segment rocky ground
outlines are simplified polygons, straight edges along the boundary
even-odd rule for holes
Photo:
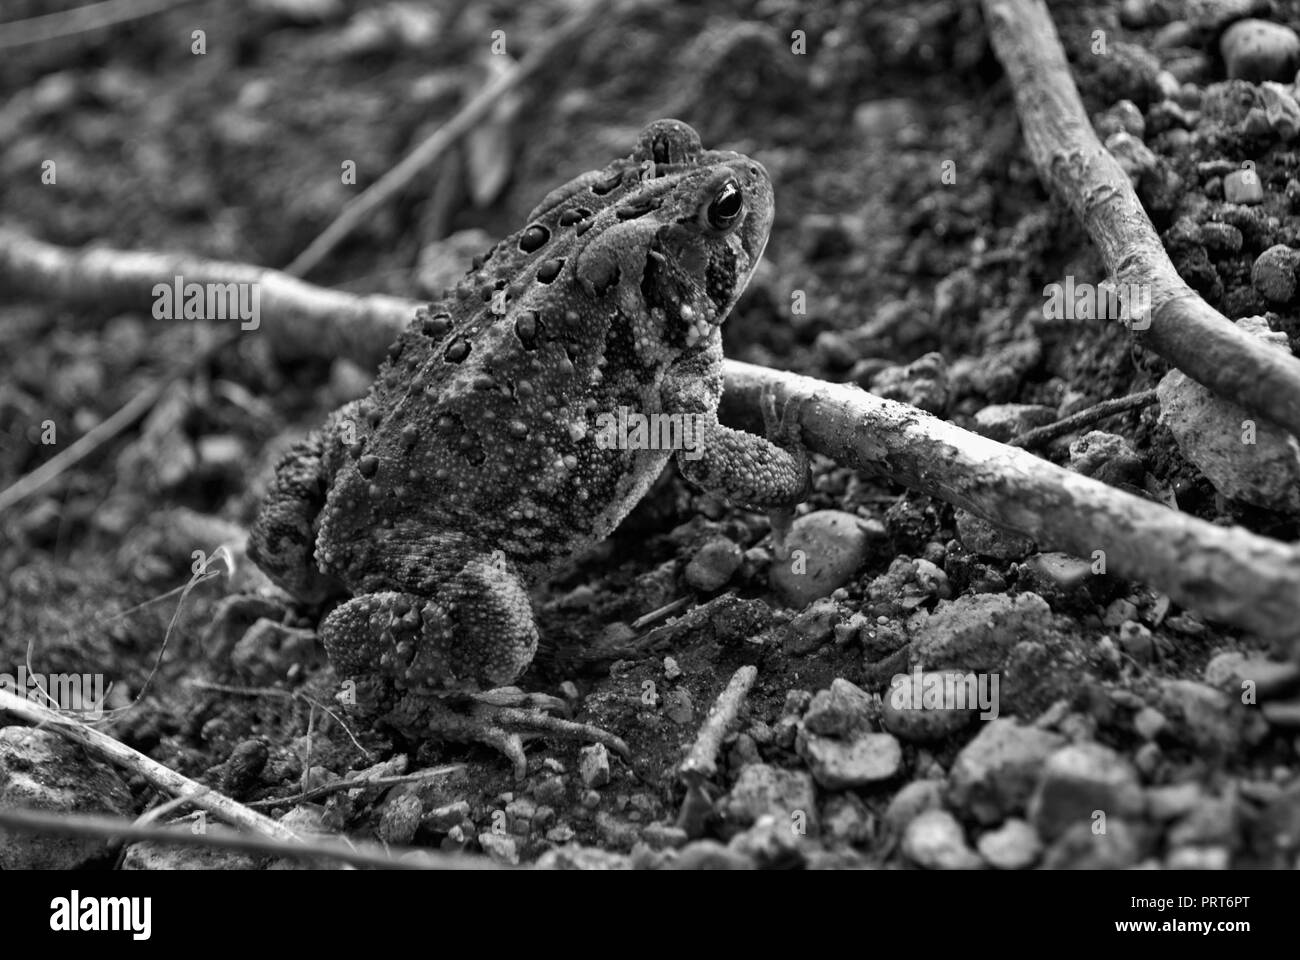
[[[284,446],[367,386],[370,373],[349,362],[288,364],[248,336],[166,390],[142,422],[0,518],[0,672],[101,672],[112,682],[106,731],[157,760],[299,828],[555,866],[1288,867],[1300,855],[1299,670],[1277,650],[1097,568],[1095,559],[1052,553],[950,506],[820,460],[792,536],[808,566],[774,564],[767,520],[697,493],[669,471],[609,541],[575,561],[534,596],[544,647],[521,685],[568,698],[576,717],[618,733],[632,748],[627,762],[602,748],[533,741],[525,780],[486,748],[402,741],[324,713],[339,688],[305,613],[269,600],[235,620],[216,618],[223,599],[258,585],[251,569],[184,588],[200,550],[238,539]],[[645,120],[678,115],[705,139],[761,158],[775,179],[778,213],[766,260],[726,328],[728,356],[875,390],[1001,440],[1108,399],[1157,387],[1159,401],[1046,445],[1042,456],[1200,518],[1294,542],[1300,522],[1300,446],[1265,423],[1243,457],[1242,410],[1210,396],[1109,321],[1048,316],[1043,287],[1070,277],[1096,284],[1105,271],[1082,229],[1039,185],[977,5],[969,2],[718,3],[632,4],[609,16],[522,90],[516,107],[374,217],[311,278],[352,291],[428,297],[558,183],[628,152]],[[54,243],[173,250],[283,267],[353,195],[338,180],[340,157],[356,160],[361,186],[380,176],[486,80],[488,36],[499,27],[522,52],[561,14],[558,6],[262,0],[246,15],[206,1],[96,33],[11,50],[0,64],[0,203],[5,223]],[[1096,131],[1130,175],[1181,275],[1212,305],[1284,350],[1297,348],[1296,270],[1300,237],[1299,3],[1130,0],[1050,5]],[[202,331],[139,313],[100,315],[0,299],[0,489],[85,434],[196,349]],[[136,816],[165,799],[44,730],[0,727],[0,803]],[[0,866],[266,866],[253,856],[2,835]],[[726,682],[746,664],[758,672],[712,776],[687,788],[677,768]],[[972,673],[998,689],[985,708],[917,710],[900,707],[890,679],[911,672],[932,682]],[[366,787],[366,779],[452,765],[419,783]],[[296,795],[346,778],[360,785],[311,800]],[[73,5],[17,2],[7,18]],[[57,159],[57,183],[39,184],[48,158]],[[191,53],[193,30],[206,31],[206,54]],[[806,53],[791,53],[791,31],[804,31]]]

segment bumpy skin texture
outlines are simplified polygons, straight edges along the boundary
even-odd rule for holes
[[[644,414],[690,413],[704,423],[701,459],[678,458],[685,477],[755,510],[786,508],[806,496],[810,472],[797,443],[779,445],[717,424],[716,411],[722,388],[720,325],[746,284],[766,244],[773,214],[772,186],[762,166],[739,153],[704,151],[693,128],[663,119],[646,127],[634,154],[555,190],[532,212],[524,229],[494,246],[444,299],[421,311],[392,347],[367,398],[343,408],[282,460],[251,535],[251,555],[274,580],[304,601],[319,602],[338,592],[352,595],[320,624],[323,643],[340,672],[357,680],[362,696],[404,727],[423,723],[410,698],[510,683],[529,665],[538,639],[525,588],[566,558],[609,533],[655,481],[673,450],[600,448],[595,418],[624,406]]]

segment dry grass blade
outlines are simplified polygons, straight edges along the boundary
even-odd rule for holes
[[[269,808],[313,801],[325,798],[335,793],[353,790],[383,789],[392,786],[416,783],[457,772],[467,769],[465,764],[452,764],[446,766],[428,769],[409,774],[363,779],[340,780],[287,797],[271,798],[250,802],[249,806],[256,808]]]
[[[144,389],[113,414],[45,463],[0,492],[0,513],[43,489],[65,472],[124,430],[148,412],[171,383],[184,376],[232,342],[236,335],[232,333],[216,338],[205,348]]]
[[[211,825],[202,832],[196,834],[188,827],[140,826],[128,820],[94,815],[64,814],[46,811],[3,808],[0,812],[0,827],[33,832],[214,849],[223,849],[302,860],[316,863],[324,859],[370,868],[404,870],[467,870],[502,869],[488,858],[412,849],[383,848],[375,844],[325,838],[311,838],[288,841],[237,832]]]
[[[606,12],[612,0],[584,0],[585,4],[543,37],[517,65],[496,77],[480,91],[450,120],[427,138],[375,183],[346,205],[342,213],[283,271],[291,276],[304,277],[377,208],[403,189],[417,174],[431,164],[488,115],[500,98],[530,76]]]
[[[9,49],[24,45],[46,42],[104,28],[148,16],[195,0],[103,0],[103,2],[87,4],[68,10],[16,21],[0,23],[0,49]]]

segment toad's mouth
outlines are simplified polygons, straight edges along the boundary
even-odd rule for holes
[[[667,341],[677,346],[689,348],[710,337],[727,317],[756,267],[738,237],[727,243],[702,244],[698,238],[685,238],[668,228],[647,249],[640,290],[645,306],[663,318]]]

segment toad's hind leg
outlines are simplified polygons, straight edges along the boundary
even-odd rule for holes
[[[360,595],[333,610],[320,625],[320,637],[337,671],[356,682],[357,705],[363,714],[380,716],[405,735],[417,738],[431,733],[452,740],[481,742],[500,750],[512,761],[517,778],[527,772],[520,734],[528,731],[603,743],[621,753],[628,752],[621,740],[598,728],[553,717],[544,711],[563,703],[551,697],[531,697],[509,689],[477,694],[477,689],[511,684],[527,668],[536,650],[538,636],[525,588],[500,554],[467,562],[458,574],[438,587],[431,598],[403,592],[379,592]]]
[[[338,410],[322,427],[291,447],[278,464],[250,533],[248,554],[275,582],[302,602],[315,604],[341,592],[341,585],[319,569],[315,557],[317,519],[326,502],[328,488],[337,466],[342,439],[355,421],[357,404],[353,403]]]

